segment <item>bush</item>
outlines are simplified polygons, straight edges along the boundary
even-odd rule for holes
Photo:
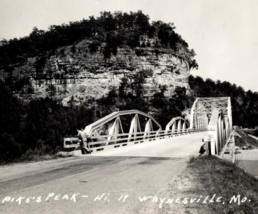
[[[16,144],[15,140],[12,135],[5,133],[4,133],[0,135],[0,161],[10,161],[20,157],[21,155],[21,147],[17,142]]]

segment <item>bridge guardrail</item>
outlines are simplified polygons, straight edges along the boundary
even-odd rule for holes
[[[189,134],[203,131],[207,131],[207,129],[189,129],[185,130],[182,129],[178,130],[166,130],[152,131],[147,133],[145,132],[138,132],[133,134],[129,133],[120,134],[114,135],[104,135],[92,137],[90,138],[90,142],[87,143],[92,151],[99,151],[103,150],[108,147],[117,148],[123,146],[131,145],[150,141],[153,141],[157,139],[163,139],[169,137],[173,137],[180,136],[185,134]],[[75,149],[80,146],[79,143],[79,138],[77,137],[71,137],[69,138],[64,138],[64,148],[73,148]]]
[[[236,155],[234,154],[236,154],[235,137],[240,137],[241,139],[241,136],[234,130],[232,130],[229,137],[226,142],[224,147],[223,148],[219,156],[219,157],[224,158],[225,153],[229,151],[229,153],[231,156],[232,162],[235,163],[236,159]]]

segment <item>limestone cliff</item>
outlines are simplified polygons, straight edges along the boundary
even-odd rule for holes
[[[145,78],[144,89],[146,97],[152,96],[155,92],[160,92],[160,86],[166,86],[165,96],[170,97],[177,86],[188,88],[189,66],[187,62],[182,60],[169,50],[152,48],[153,47],[131,49],[126,47],[117,49],[117,53],[106,59],[102,53],[101,47],[96,51],[92,53],[89,48],[90,41],[83,41],[74,46],[69,46],[57,50],[53,53],[49,53],[47,57],[29,58],[28,62],[23,66],[16,69],[19,73],[19,78],[29,78],[33,93],[24,95],[25,94],[20,92],[26,90],[26,86],[18,93],[20,97],[33,98],[50,96],[62,100],[63,105],[67,105],[72,99],[75,104],[79,104],[90,98],[99,98],[106,95],[112,89],[118,89],[122,77],[130,79],[138,72],[143,72]],[[37,65],[41,61],[44,61],[40,70]]]
[[[29,36],[0,43],[0,79],[4,80],[12,92],[23,99],[29,100],[34,98],[50,96],[66,105],[71,101],[75,104],[79,104],[90,98],[99,98],[118,89],[121,83],[127,82],[127,89],[120,90],[121,94],[126,91],[126,95],[151,97],[155,92],[165,91],[165,96],[170,97],[177,86],[188,88],[189,69],[198,69],[198,65],[195,59],[195,53],[193,49],[189,49],[188,43],[176,31],[173,23],[165,23],[161,21],[154,21],[150,23],[149,16],[140,11],[136,12],[124,13],[118,11],[114,13],[104,11],[100,13],[100,17],[91,16],[87,19],[57,26],[52,24],[46,32],[35,27]]]

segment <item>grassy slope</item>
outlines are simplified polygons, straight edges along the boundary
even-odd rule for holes
[[[196,188],[195,192],[205,196],[211,195],[210,196],[214,195],[222,197],[225,204],[219,203],[208,203],[209,208],[215,212],[213,213],[258,213],[258,181],[253,177],[231,163],[227,161],[210,156],[203,156],[205,157],[192,158],[189,160],[188,167],[189,170],[195,179],[195,182],[202,185],[202,188]],[[238,203],[230,202],[231,198],[235,195],[235,196],[240,195],[241,200],[242,198],[247,197],[247,201],[239,204]]]
[[[247,134],[241,130],[239,129],[236,130],[236,132],[243,138],[240,138],[236,139],[236,146],[241,146],[239,147],[246,145],[250,145],[256,148],[258,148],[258,141],[251,137]]]
[[[75,156],[71,153],[67,152],[68,153],[63,152],[59,153],[54,152],[49,154],[45,153],[40,153],[37,149],[36,151],[28,150],[27,152],[23,154],[20,158],[17,158],[11,161],[8,161],[0,160],[0,166],[5,165],[19,163],[33,162],[46,161],[61,158],[66,158],[73,157]]]

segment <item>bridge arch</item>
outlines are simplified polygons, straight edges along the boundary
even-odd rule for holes
[[[127,135],[126,136],[128,140],[129,141],[134,140],[137,138],[137,134],[140,133],[144,133],[144,137],[149,137],[153,132],[158,131],[162,129],[160,124],[151,116],[145,113],[138,110],[127,110],[123,111],[120,111],[114,112],[106,116],[87,126],[85,128],[83,131],[83,134],[85,137],[94,138],[98,137],[101,138],[101,134],[99,133],[99,129],[105,125],[111,122],[111,123],[107,129],[108,133],[105,134],[108,135],[107,139],[108,141],[112,140],[116,141],[119,137]],[[124,131],[124,128],[122,124],[121,119],[124,116],[131,116],[130,126],[129,127],[128,131]],[[144,128],[141,122],[140,121],[139,117],[141,117],[142,115],[145,119],[145,123]]]
[[[165,132],[171,131],[171,135],[176,134],[185,133],[188,128],[189,128],[189,124],[187,120],[179,116],[180,117],[176,117],[171,120],[166,126],[165,130],[167,131]]]
[[[212,113],[210,121],[208,127],[208,135],[211,136],[212,140],[211,141],[211,154],[215,155],[219,155],[223,148],[226,143],[226,142],[230,135],[231,129],[230,122],[228,116],[228,115],[223,114],[223,110],[221,109],[214,109]]]
[[[193,104],[191,109],[190,124],[190,128],[193,129],[207,128],[208,125],[210,121],[212,113],[214,109],[221,109],[223,113],[223,114],[228,116],[228,121],[231,128],[232,130],[232,121],[231,102],[230,97],[198,97],[200,98],[196,98],[195,102]]]
[[[101,147],[114,144],[112,147],[117,148],[120,146],[124,146],[128,145],[141,143],[145,141],[151,141],[168,137],[174,136],[178,134],[189,133],[208,130],[209,135],[211,135],[214,140],[214,144],[212,148],[212,154],[219,154],[226,140],[230,134],[232,127],[231,103],[229,97],[217,97],[213,98],[197,98],[191,108],[190,125],[187,120],[181,117],[173,118],[166,126],[165,130],[162,130],[161,125],[151,116],[138,110],[127,110],[114,112],[85,127],[81,132],[84,138],[89,138],[91,148],[97,148],[96,151],[100,151]],[[78,143],[79,139],[75,137],[64,138],[64,148],[73,148],[79,145]],[[127,121],[123,118],[126,116],[130,118]]]

